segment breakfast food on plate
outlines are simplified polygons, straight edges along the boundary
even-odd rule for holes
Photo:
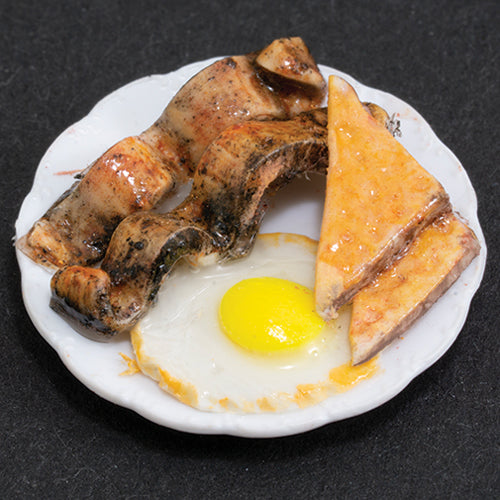
[[[321,108],[327,84],[301,38],[278,39],[260,52],[222,59],[201,71],[181,88],[154,125],[138,136],[122,139],[93,163],[16,245],[35,262],[57,269],[51,280],[51,307],[84,336],[104,342],[122,332],[130,332],[138,368],[180,401],[201,410],[261,413],[308,407],[377,373],[376,353],[403,332],[445,292],[480,251],[475,234],[453,213],[445,189],[390,134],[397,132],[385,111],[375,104],[360,102],[352,86],[336,75],[329,78],[328,110]],[[271,196],[300,174],[327,173],[327,188],[319,245],[305,236],[279,233],[257,236]],[[177,207],[164,214],[149,209],[192,176],[191,192]]]
[[[479,244],[473,232],[453,214],[446,214],[422,231],[405,254],[354,297],[349,335],[353,365],[364,363],[408,328],[450,287],[479,252]]]
[[[113,146],[80,175],[81,179],[65,192],[17,243],[18,247],[37,263],[50,267],[60,267],[74,264],[89,265],[102,259],[114,229],[128,214],[152,208],[178,185],[190,177],[203,151],[214,138],[230,125],[259,117],[284,119],[320,105],[325,95],[326,85],[309,51],[301,39],[297,38],[277,40],[261,52],[225,58],[204,69],[185,84],[168,105],[158,120],[148,129],[138,136],[126,138]]]
[[[293,234],[260,234],[250,255],[244,259],[205,267],[197,272],[185,265],[178,266],[173,270],[167,285],[159,292],[157,303],[132,330],[131,338],[137,361],[142,371],[157,381],[163,389],[184,403],[203,410],[241,412],[267,412],[306,407],[315,404],[376,372],[376,363],[364,365],[357,370],[349,365],[350,352],[347,334],[351,307],[343,308],[337,321],[327,324],[315,313],[313,291],[316,242],[304,236]]]
[[[339,307],[350,301],[357,292],[372,281],[376,275],[391,263],[402,249],[411,242],[421,229],[442,213],[450,210],[449,198],[440,183],[421,166],[388,131],[378,123],[359,100],[353,88],[341,77],[331,76],[329,80],[328,115],[329,166],[327,176],[327,188],[316,267],[316,301],[318,312],[326,319],[332,319]]]
[[[116,229],[100,269],[78,266],[69,266],[58,271],[53,278],[51,307],[65,317],[81,334],[105,341],[118,332],[128,330],[145,311],[153,299],[165,276],[180,258],[187,258],[194,263],[208,259],[219,261],[242,257],[249,252],[266,210],[269,197],[302,172],[325,172],[327,161],[326,110],[317,109],[288,120],[248,121],[228,128],[204,151],[194,175],[192,192],[176,209],[164,214],[141,212],[127,217]]]

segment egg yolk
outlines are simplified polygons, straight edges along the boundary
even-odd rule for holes
[[[219,315],[223,331],[233,341],[240,346],[249,350],[264,353],[274,352],[300,346],[313,339],[324,327],[325,322],[316,312],[313,292],[308,288],[293,282],[279,278],[264,277],[247,279],[239,282],[226,292],[220,304]]]

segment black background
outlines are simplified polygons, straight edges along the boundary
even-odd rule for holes
[[[2,225],[0,305],[3,313],[0,342],[0,495],[4,498],[303,498],[493,498],[499,496],[498,414],[498,355],[499,141],[499,4],[495,1],[262,1],[239,2],[223,0],[64,2],[46,1],[0,0],[0,138]],[[397,397],[371,412],[297,436],[264,440],[186,434],[157,426],[129,410],[100,399],[74,378],[34,328],[22,304],[19,273],[11,240],[20,204],[30,189],[37,165],[45,150],[64,129],[87,114],[96,102],[122,85],[149,74],[164,73],[191,62],[219,55],[244,53],[261,48],[276,37],[302,35],[318,62],[343,70],[365,84],[393,93],[416,108],[463,163],[477,192],[480,219],[488,244],[488,261],[484,280],[472,303],[467,322],[452,349]]]

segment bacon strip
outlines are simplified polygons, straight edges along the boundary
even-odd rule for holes
[[[325,96],[326,85],[308,49],[300,38],[278,39],[261,52],[226,58],[213,64],[196,75],[179,91],[156,122],[139,136],[126,138],[110,148],[87,169],[84,174],[33,226],[29,232],[18,241],[18,248],[39,264],[56,268],[73,264],[88,265],[102,260],[112,234],[118,224],[127,216],[138,211],[150,209],[192,175],[194,168],[206,147],[227,127],[240,122],[260,117],[284,119],[319,105]],[[292,65],[296,70],[284,76],[282,67]]]

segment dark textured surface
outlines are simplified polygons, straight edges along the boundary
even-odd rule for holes
[[[390,1],[268,2],[198,1],[84,2],[0,0],[0,142],[3,235],[1,250],[3,323],[0,344],[0,492],[3,498],[345,498],[494,498],[499,496],[498,412],[499,206],[498,132],[499,30],[499,4],[495,1]],[[490,251],[484,281],[474,300],[465,326],[451,349],[395,399],[366,414],[295,437],[266,440],[247,440],[228,437],[188,435],[157,426],[98,397],[76,380],[35,330],[22,305],[19,273],[11,243],[20,203],[29,190],[39,159],[61,131],[88,113],[97,101],[123,84],[149,74],[167,72],[187,63],[217,55],[243,53],[259,48],[278,36],[302,35],[318,62],[339,68],[368,85],[389,91],[414,106],[464,164],[478,195],[479,213]]]

